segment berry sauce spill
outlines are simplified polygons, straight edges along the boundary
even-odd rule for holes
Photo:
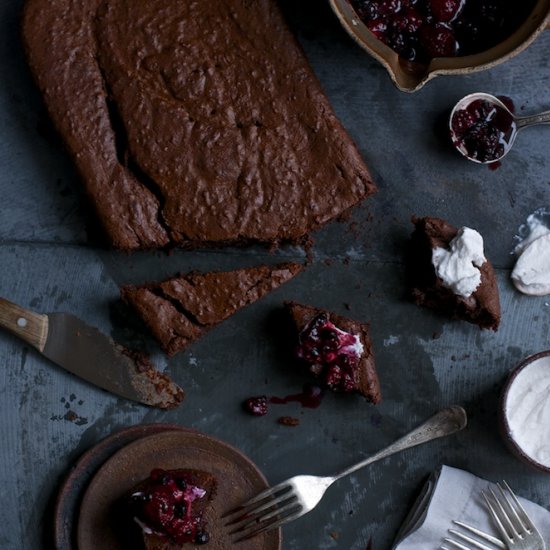
[[[451,121],[451,138],[454,144],[468,157],[481,162],[494,162],[501,158],[509,149],[517,128],[513,116],[505,109],[486,100],[479,99],[470,103],[466,108],[457,110],[454,114]],[[513,105],[509,99],[500,97],[503,102],[513,111]]]
[[[202,518],[201,514],[194,514],[192,508],[193,502],[204,497],[206,493],[205,489],[189,483],[184,474],[177,474],[159,469],[155,469],[151,473],[150,477],[152,484],[149,489],[132,494],[133,511],[136,521],[145,532],[153,533],[166,537],[171,541],[177,544],[189,542],[196,544],[206,544],[209,540],[209,535],[203,529],[201,522]]]
[[[311,320],[299,335],[298,344],[296,351],[297,357],[307,363],[310,371],[318,377],[321,385],[333,391],[350,392],[357,391],[359,384],[358,368],[364,349],[359,337],[336,327],[329,319],[328,314],[322,313]],[[243,409],[254,416],[266,416],[270,404],[280,405],[298,401],[303,407],[312,408],[317,408],[320,404],[324,395],[323,389],[319,385],[305,384],[301,393],[293,394],[283,397],[261,395],[246,399],[243,403]]]
[[[290,402],[296,402],[300,403],[302,407],[309,408],[318,408],[320,405],[324,394],[322,389],[318,386],[309,384],[304,384],[302,393],[287,395],[289,396],[281,397],[272,396],[268,401],[273,404],[286,404]]]
[[[427,64],[433,57],[451,57],[468,55],[481,52],[494,46],[508,37],[525,21],[535,5],[535,0],[527,0],[521,3],[514,0],[350,0],[353,7],[359,17],[377,38],[393,49],[401,58]]]
[[[318,386],[310,384],[304,384],[302,393],[293,394],[283,397],[272,396],[268,398],[266,395],[248,398],[243,404],[245,410],[255,416],[263,416],[267,414],[268,410],[268,404],[274,404],[278,405],[285,404],[292,402],[296,402],[300,403],[302,407],[309,408],[316,408],[320,406],[324,393],[322,389]]]
[[[358,366],[364,350],[358,336],[344,331],[336,327],[329,319],[327,315],[323,313],[315,317],[304,329],[299,336],[299,343],[296,352],[297,356],[308,364],[310,371],[316,375],[327,388],[337,391],[350,392],[355,391],[358,387]]]

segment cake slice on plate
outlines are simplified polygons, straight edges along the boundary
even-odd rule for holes
[[[292,318],[296,331],[296,355],[320,381],[327,388],[338,392],[359,393],[375,404],[381,401],[381,393],[374,359],[369,331],[369,325],[338,315],[327,310],[293,302],[286,302],[285,305]]]
[[[410,243],[408,263],[412,298],[416,304],[436,310],[453,318],[461,319],[477,325],[481,328],[498,330],[501,315],[498,288],[494,270],[491,264],[484,256],[482,236],[476,231],[466,227],[459,229],[441,219],[432,217],[412,218],[415,228]]]
[[[145,550],[179,550],[187,543],[204,546],[210,540],[205,519],[205,515],[215,493],[217,483],[214,476],[206,471],[186,469],[168,470],[156,469],[151,472],[150,477],[136,485],[130,492],[127,499],[127,506],[129,514],[140,528]]]
[[[141,286],[124,286],[121,290],[122,299],[132,305],[147,325],[166,353],[171,356],[182,350],[210,329],[244,307],[254,302],[291,279],[304,268],[300,263],[283,263],[269,266],[265,265],[224,272],[190,273],[174,277],[160,283],[154,283]]]

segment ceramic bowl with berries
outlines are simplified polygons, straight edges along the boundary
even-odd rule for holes
[[[526,48],[546,28],[550,28],[550,0],[525,0],[521,3],[514,0],[330,0],[331,6],[344,27],[355,41],[386,68],[396,86],[401,90],[411,92],[418,90],[429,80],[438,75],[465,74],[490,68],[511,58]]]

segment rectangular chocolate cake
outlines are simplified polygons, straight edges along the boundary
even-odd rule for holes
[[[312,229],[332,220],[376,190],[357,149],[332,110],[299,45],[285,23],[275,0],[180,0],[27,0],[23,17],[23,34],[28,60],[52,118],[74,160],[103,227],[113,246],[128,250],[173,245],[195,246],[231,244],[301,242]]]

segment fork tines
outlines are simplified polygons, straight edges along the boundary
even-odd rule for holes
[[[443,545],[439,548],[442,550],[453,550],[458,548],[460,550],[473,550],[477,549],[482,550],[494,550],[495,547],[505,550],[507,549],[503,542],[495,537],[480,530],[461,521],[453,520],[454,524],[474,535],[477,538],[475,539],[468,535],[455,529],[449,529],[449,532],[454,538],[444,538],[444,542],[452,546],[452,549]],[[481,540],[491,543],[491,547],[484,544]],[[463,543],[468,543],[468,547]]]
[[[225,526],[231,529],[229,534],[238,536],[234,542],[239,542],[269,530],[274,529],[300,515],[302,507],[293,491],[292,486],[284,482],[260,493],[236,508],[224,514],[223,519],[227,519]]]
[[[498,490],[498,494],[491,488],[488,489],[489,494],[482,492],[483,497],[499,531],[505,542],[509,544],[529,536],[533,538],[540,538],[540,535],[521,504],[505,480],[503,481],[504,489],[500,483],[496,483]]]

